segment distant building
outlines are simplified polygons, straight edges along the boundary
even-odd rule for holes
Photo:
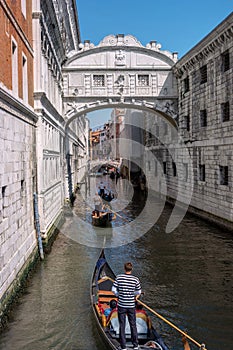
[[[96,128],[92,130],[91,128],[90,133],[90,160],[94,160],[98,159],[103,160],[107,160],[109,159],[111,150],[110,135],[111,134],[110,127],[111,124],[108,122],[101,127]]]

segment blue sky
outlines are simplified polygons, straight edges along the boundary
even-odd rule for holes
[[[180,58],[185,54],[202,39],[232,12],[233,8],[233,0],[197,0],[193,1],[183,0],[113,0],[77,0],[77,4],[81,36],[82,41],[89,40],[96,45],[106,36],[110,34],[133,34],[144,46],[152,40],[155,40],[162,45],[161,50],[167,50],[173,52],[178,52],[178,58]],[[96,115],[101,114],[105,113],[99,111]],[[98,125],[97,119],[95,124]]]

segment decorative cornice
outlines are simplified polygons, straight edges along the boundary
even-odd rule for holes
[[[189,71],[195,67],[198,62],[205,60],[217,50],[230,40],[232,40],[233,36],[233,13],[232,13],[209,34],[195,46],[185,55],[177,62],[173,68],[174,73],[179,79],[185,71]]]
[[[155,41],[150,41],[145,47],[141,44],[137,38],[132,35],[129,35],[119,34],[117,35],[109,35],[107,36],[96,46],[88,40],[85,40],[84,43],[80,43],[79,45],[80,51],[79,49],[78,53],[85,51],[97,48],[101,48],[106,47],[104,48],[115,47],[120,48],[133,47],[150,50],[151,51],[155,51],[168,57],[174,62],[178,61],[177,60],[177,54],[176,52],[172,53],[166,50],[161,50],[161,44],[160,44]],[[72,52],[67,56],[69,57],[72,55],[77,53],[78,52]]]

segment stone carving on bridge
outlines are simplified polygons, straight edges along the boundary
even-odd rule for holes
[[[159,111],[161,111],[170,116],[173,118],[176,118],[177,116],[177,107],[174,101],[160,101],[162,102],[157,102],[154,104],[154,108]]]
[[[79,114],[79,115],[83,113],[87,113],[98,108],[104,109],[105,108],[135,108],[143,109],[145,108],[154,111],[162,112],[174,120],[177,116],[178,111],[177,106],[177,101],[170,99],[163,101],[158,101],[158,100],[154,102],[150,101],[131,98],[124,98],[122,94],[121,94],[120,98],[111,98],[99,100],[87,103],[76,103],[78,102],[67,103],[67,109],[65,115],[65,120],[67,121],[72,118]]]
[[[109,35],[104,38],[99,44],[98,46],[130,46],[143,47],[142,45],[134,36],[130,35],[119,34],[117,35]]]
[[[118,66],[125,66],[126,64],[126,57],[125,53],[121,50],[117,50],[119,51],[116,51],[115,58],[115,65]]]
[[[118,93],[121,97],[121,102],[125,101],[124,100],[123,95],[124,90],[125,78],[123,75],[119,75],[119,76],[116,81],[115,83],[118,85],[118,90],[117,95]]]

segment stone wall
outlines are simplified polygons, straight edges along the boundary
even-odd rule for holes
[[[1,302],[4,295],[18,277],[19,272],[27,262],[31,258],[37,253],[37,241],[34,223],[33,193],[36,189],[36,165],[35,142],[35,133],[36,117],[31,109],[26,108],[19,100],[12,97],[10,93],[0,87],[0,142],[1,146],[0,161],[0,261],[0,298]]]
[[[232,119],[233,105],[232,95],[233,87],[233,71],[232,67],[233,57],[233,15],[231,14],[197,45],[191,50],[175,65],[174,70],[178,76],[179,94],[179,121],[180,135],[193,156],[194,180],[194,190],[191,205],[196,208],[218,217],[227,221],[233,221],[233,117]],[[187,117],[189,125],[187,127]]]

